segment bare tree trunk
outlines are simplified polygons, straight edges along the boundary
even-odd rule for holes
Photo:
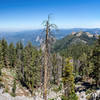
[[[46,31],[45,44],[44,57],[44,87],[43,96],[44,100],[47,100],[47,91],[48,93],[47,89],[49,77],[50,72],[49,74],[48,72],[52,71],[50,69],[50,71],[47,69],[51,68],[49,63],[50,59],[49,61],[50,55],[49,56],[50,52],[50,44],[51,46],[50,41],[51,41],[50,38],[51,29],[56,27],[56,25],[54,24],[50,24],[49,19],[50,16],[48,16],[48,19],[45,24],[46,29],[45,27]]]
[[[44,92],[43,97],[44,95],[44,100],[47,100],[47,90],[48,76],[48,40],[49,28],[49,24],[47,20],[46,27],[46,34],[45,47],[45,57],[44,55],[45,59],[43,60],[45,60],[44,69]]]
[[[48,76],[47,71],[47,54],[45,54],[45,60],[44,73],[44,100],[47,100],[47,74]]]

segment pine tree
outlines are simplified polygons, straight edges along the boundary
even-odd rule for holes
[[[2,47],[3,59],[4,65],[5,67],[9,67],[9,58],[8,45],[6,40],[4,38],[1,43],[2,43]]]
[[[51,58],[53,69],[52,67],[52,71],[53,83],[55,84],[59,84],[61,82],[59,82],[62,76],[62,57],[58,54],[54,53],[52,56],[52,60]]]
[[[63,85],[64,85],[64,91],[65,91],[65,94],[64,94],[67,99],[66,100],[77,100],[77,99],[75,99],[77,97],[75,96],[75,91],[74,91],[73,61],[72,58],[67,58],[65,61],[66,63],[63,70],[64,72],[63,72],[63,78],[62,77]],[[73,96],[75,97],[74,99]],[[73,98],[73,99],[72,98]]]
[[[85,75],[86,77],[87,69],[87,56],[84,52],[83,55],[79,58],[80,62],[79,74],[84,77]]]
[[[15,67],[16,63],[16,50],[13,44],[14,43],[10,43],[9,48],[9,55],[10,67]]]
[[[4,66],[3,58],[2,45],[0,40],[0,76],[1,74],[1,70]]]
[[[22,79],[24,79],[23,75],[24,73],[23,59],[23,50],[24,48],[22,43],[20,42],[22,41],[18,42],[17,42],[15,50],[16,50],[16,68],[17,78],[22,84]]]
[[[23,51],[24,47],[21,41],[19,41],[18,43],[17,41],[16,48],[16,54],[17,58],[21,60],[22,62],[23,60]]]
[[[57,84],[57,80],[56,82],[57,78],[58,72],[57,59],[56,54],[53,54],[52,63],[53,68],[52,71],[53,83],[56,84]]]
[[[39,58],[40,56],[39,51],[36,51],[38,50],[34,47],[33,47],[31,43],[29,42],[25,48],[23,50],[23,61],[21,66],[17,68],[19,69],[17,69],[18,71],[18,75],[17,73],[18,77],[18,78],[22,84],[23,85],[24,85],[28,88],[31,93],[33,93],[34,86],[35,87],[36,87],[40,85],[40,74],[41,76],[40,71],[40,62]]]
[[[94,68],[93,66],[93,71],[92,75],[93,77],[96,81],[97,88],[98,87],[100,87],[100,35],[99,38],[94,48],[92,58],[91,56],[93,64]]]

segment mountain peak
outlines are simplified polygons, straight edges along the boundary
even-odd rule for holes
[[[87,35],[89,38],[93,38],[94,37],[98,38],[99,34],[92,34],[89,32],[79,31],[81,32],[72,32],[72,35],[79,37],[83,35]]]

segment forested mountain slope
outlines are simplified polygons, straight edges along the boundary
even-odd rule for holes
[[[98,36],[99,35],[94,35],[88,32],[72,32],[72,34],[68,35],[65,37],[59,40],[57,40],[53,47],[53,50],[57,52],[62,50],[67,49],[67,47],[71,46],[72,45],[80,44],[87,45],[91,45],[97,40]]]

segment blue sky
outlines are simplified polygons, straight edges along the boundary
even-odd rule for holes
[[[0,0],[0,30],[23,30],[34,29],[38,29],[44,27],[40,24],[46,19],[47,19],[48,14],[51,14],[52,12],[51,21],[54,23],[59,27],[57,28],[100,28],[100,0]]]

